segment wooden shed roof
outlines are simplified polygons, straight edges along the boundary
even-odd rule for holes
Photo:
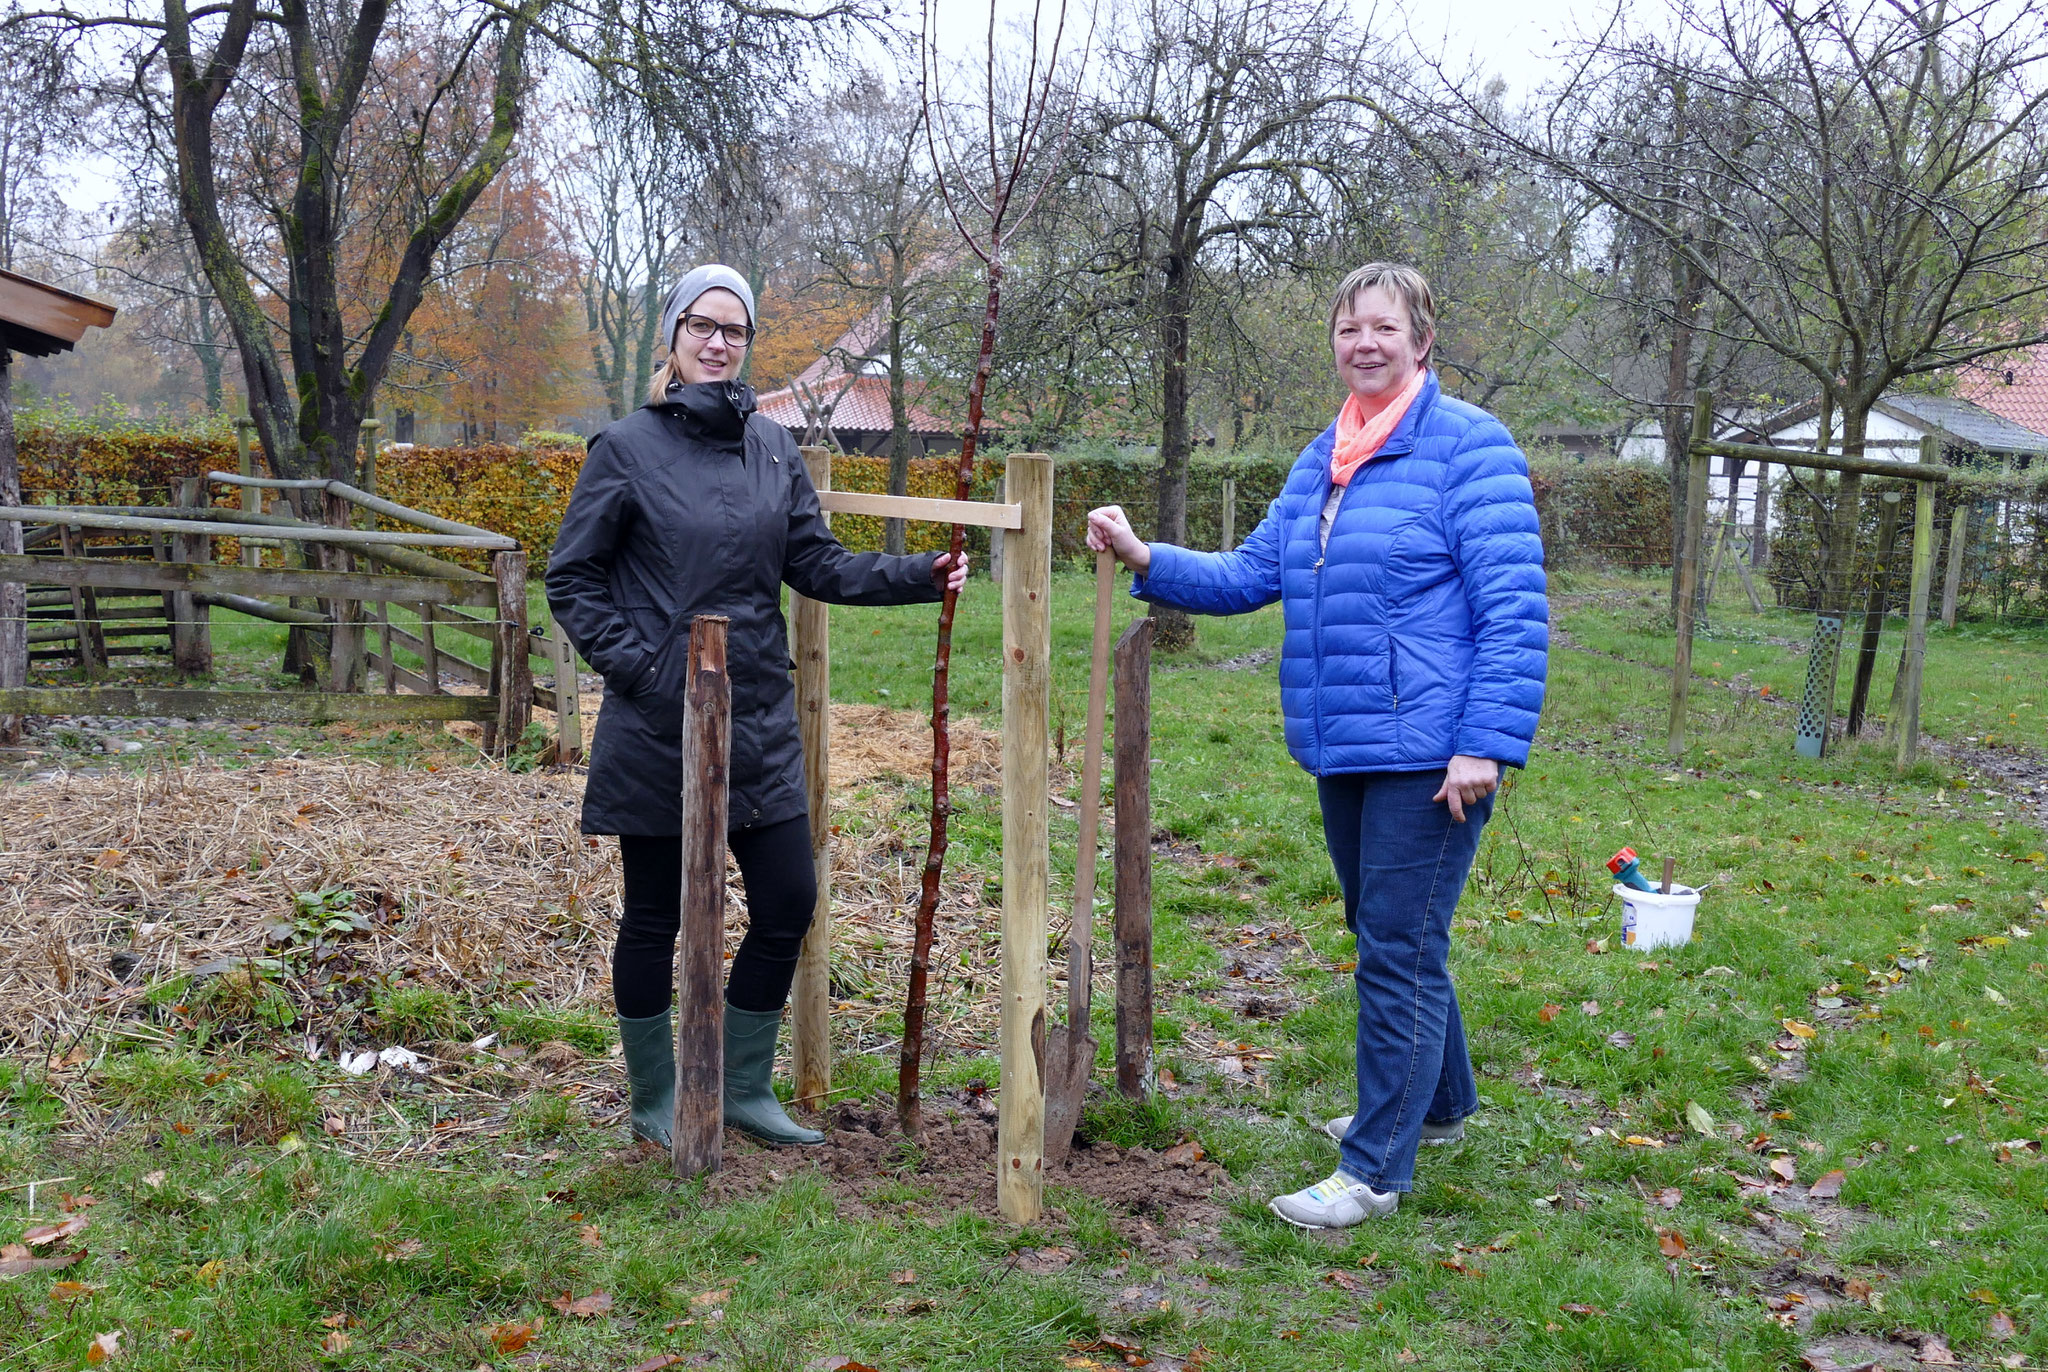
[[[73,348],[89,327],[108,327],[117,315],[114,306],[14,272],[0,269],[0,349],[32,356],[44,356]]]

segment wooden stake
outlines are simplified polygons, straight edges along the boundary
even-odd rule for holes
[[[576,653],[557,620],[548,630],[556,698],[557,728],[557,761],[564,765],[574,764],[583,757],[583,741],[580,708],[580,687]]]
[[[376,617],[380,627],[380,648],[385,694],[397,694],[397,667],[395,662],[389,602],[379,601],[376,605]]]
[[[191,593],[179,592],[171,598],[173,614],[169,625],[174,668],[182,674],[201,675],[211,672],[210,608]],[[173,563],[205,565],[211,562],[210,539],[203,535],[173,535],[170,542]],[[207,487],[204,478],[180,478],[178,483],[177,504],[186,509],[202,509],[207,502]]]
[[[239,475],[246,479],[256,475],[252,442],[255,425],[253,418],[245,415],[234,419]],[[241,506],[246,513],[262,514],[262,488],[246,484],[241,490]],[[260,566],[261,550],[244,540],[240,548],[240,560],[243,565],[253,567]]]
[[[499,698],[497,747],[506,754],[517,748],[531,720],[533,700],[526,589],[526,555],[521,551],[494,553],[491,565],[498,589],[497,639],[494,651],[497,673],[493,684]]]
[[[330,690],[340,693],[359,693],[365,684],[366,668],[364,660],[365,634],[361,618],[361,602],[353,599],[332,599],[322,606],[330,618],[329,661]],[[346,546],[322,544],[316,546],[315,554],[322,569],[346,573],[355,571],[354,557]],[[324,507],[324,523],[333,528],[349,528],[353,507],[339,495],[327,491],[321,497]]]
[[[1855,738],[1861,733],[1869,689],[1875,667],[1889,589],[1890,575],[1901,511],[1901,496],[1895,492],[1887,492],[1881,499],[1878,541],[1844,737]]]
[[[811,924],[802,944],[792,995],[792,1070],[796,1103],[816,1108],[831,1091],[830,960],[832,936],[832,900],[829,790],[830,680],[830,622],[828,605],[791,593],[792,652],[796,660],[796,702],[803,749],[812,856],[817,892]],[[812,446],[801,449],[814,487],[823,492],[831,490],[832,456],[829,447]]]
[[[1968,506],[1959,506],[1953,513],[1949,533],[1948,559],[1941,606],[1941,618],[1945,628],[1955,628],[1968,517]]]
[[[998,1189],[999,1214],[1012,1223],[1036,1222],[1043,1209],[1044,1084],[1042,1058],[1046,1033],[1046,941],[1049,858],[1050,589],[1053,463],[1045,454],[1022,453],[1009,456],[1006,474],[1007,499],[1024,507],[1023,526],[1007,541],[1003,599],[1003,880]]]
[[[1687,505],[1680,551],[1680,565],[1675,610],[1676,636],[1667,739],[1667,750],[1674,756],[1684,753],[1695,616],[1694,602],[1698,589],[1707,497],[1709,456],[1701,447],[1711,437],[1712,393],[1702,390],[1696,394],[1689,458]]]
[[[683,833],[681,918],[676,965],[676,1114],[672,1135],[672,1161],[678,1174],[690,1178],[722,1167],[724,917],[729,788],[731,685],[726,661],[728,618],[698,615],[691,625],[682,730],[682,811]]]
[[[1917,486],[1914,534],[1914,551],[1905,657],[1902,668],[1903,698],[1893,721],[1897,768],[1903,772],[1917,761],[1927,621],[1933,571],[1934,487],[1924,481]],[[1939,463],[1939,441],[1931,435],[1922,438],[1920,453],[1921,462],[1930,465]]]
[[[106,647],[100,622],[96,589],[89,585],[79,584],[70,588],[74,619],[78,626],[77,650],[78,664],[88,679],[104,674],[107,668]],[[88,555],[81,531],[71,526],[62,526],[59,531],[60,547],[65,558],[84,558]],[[173,595],[166,595],[164,599],[166,619],[173,617]]]
[[[1219,550],[1225,552],[1231,551],[1235,544],[1236,484],[1233,478],[1224,478],[1222,482],[1222,511]]]
[[[429,694],[441,694],[440,677],[441,668],[434,623],[435,607],[431,602],[422,602],[417,606],[421,625],[421,637],[422,675],[429,685]]]
[[[1662,878],[1660,890],[1661,894],[1670,895],[1675,875],[1675,859],[1666,855],[1662,860]]]
[[[1156,1082],[1153,1030],[1152,877],[1150,784],[1150,673],[1154,620],[1148,616],[1132,621],[1115,647],[1114,787],[1115,791],[1115,885],[1114,934],[1117,957],[1116,1004],[1116,1070],[1118,1087],[1127,1097],[1146,1098]]]

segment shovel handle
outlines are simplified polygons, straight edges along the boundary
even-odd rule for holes
[[[1092,920],[1096,878],[1100,791],[1110,649],[1111,616],[1116,570],[1115,554],[1105,550],[1097,555],[1095,611],[1079,815],[1080,834],[1077,855],[1074,904],[1068,939],[1068,1021],[1071,1032],[1086,1033],[1092,989]]]

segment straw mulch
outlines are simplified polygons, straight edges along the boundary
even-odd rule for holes
[[[163,1011],[144,1002],[151,983],[275,953],[265,929],[294,915],[294,894],[349,888],[371,927],[340,944],[369,980],[399,976],[475,998],[487,992],[537,1008],[582,1004],[609,1012],[608,960],[620,879],[614,843],[577,832],[580,774],[517,774],[481,765],[418,770],[282,758],[236,770],[200,765],[136,775],[70,776],[0,788],[0,1051],[56,1048],[93,1029],[148,1035]],[[900,1007],[925,836],[922,815],[902,809],[904,789],[929,774],[929,725],[913,713],[843,704],[833,708],[835,931],[833,964],[835,1037],[841,1051],[887,1047],[875,1021]],[[933,971],[933,1050],[991,1047],[1000,1004],[993,972],[1001,911],[981,898],[982,876],[953,862],[946,871]],[[969,720],[953,724],[953,785],[993,791],[999,780],[1000,741]],[[362,1026],[322,1026],[302,1012],[293,1032],[361,1039]],[[732,885],[727,948],[735,946],[744,921],[743,896]]]

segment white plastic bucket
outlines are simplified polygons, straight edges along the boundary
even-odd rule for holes
[[[1685,944],[1691,940],[1700,891],[1674,883],[1669,894],[1653,891],[1646,892],[1616,882],[1614,890],[1623,902],[1622,939],[1624,946],[1638,950]]]

